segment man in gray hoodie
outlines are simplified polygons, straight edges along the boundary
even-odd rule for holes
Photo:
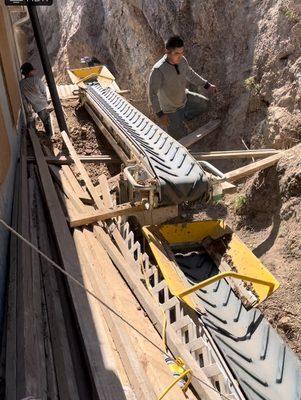
[[[208,110],[209,99],[201,94],[191,92],[187,90],[187,82],[191,83],[198,87],[203,87],[211,93],[216,93],[216,86],[210,83],[195,72],[189,65],[184,55],[184,41],[178,36],[174,36],[169,38],[165,45],[166,53],[153,67],[150,75],[149,84],[149,97],[153,110],[160,119],[160,124],[164,129],[167,128],[168,133],[176,139],[179,139],[187,134],[187,129],[184,123],[185,120],[190,120]]]
[[[20,88],[25,110],[27,117],[29,117],[30,113],[30,109],[29,105],[31,105],[33,109],[38,115],[42,121],[44,126],[46,135],[51,138],[53,134],[49,111],[48,110],[48,105],[46,93],[46,88],[44,84],[39,77],[35,75],[35,70],[31,63],[25,62],[21,67],[21,72],[24,77],[20,82]]]

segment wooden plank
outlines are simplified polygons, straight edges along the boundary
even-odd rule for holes
[[[41,263],[43,275],[42,276],[49,326],[50,336],[56,373],[57,384],[60,398],[73,399],[79,399],[76,378],[72,361],[71,353],[63,312],[58,293],[59,292],[54,270],[51,264],[43,258],[41,258]],[[52,241],[49,236],[48,231],[48,225],[43,208],[41,195],[37,191],[37,213],[39,222],[38,229],[38,238],[39,248],[53,260],[53,256],[50,244]]]
[[[97,238],[100,242],[102,246],[107,252],[120,273],[149,317],[159,334],[162,334],[163,325],[162,312],[150,294],[144,286],[139,278],[139,276],[135,271],[128,267],[124,258],[111,240],[108,234],[106,234],[102,228],[98,226],[94,226],[94,232]],[[180,357],[185,360],[187,366],[192,369],[193,373],[192,383],[197,393],[202,397],[214,400],[219,400],[220,396],[215,390],[211,389],[212,385],[208,378],[206,376],[200,369],[198,364],[180,340],[176,333],[171,326],[167,326],[166,333],[166,339],[167,345],[174,357]]]
[[[43,278],[41,282],[42,290],[42,306],[43,312],[42,314],[44,330],[45,334],[44,338],[45,344],[46,366],[47,386],[47,395],[49,399],[54,400],[59,400],[59,396],[57,383],[57,379],[55,365],[54,360],[53,351],[50,338],[50,332],[48,320],[48,315],[46,302],[44,290]]]
[[[16,324],[17,314],[17,276],[18,254],[18,240],[16,236],[11,234],[10,241],[9,260],[8,297],[7,320],[7,331],[6,354],[5,385],[5,389],[6,399],[16,400],[16,389],[17,349],[16,344],[17,328]],[[20,175],[20,165],[17,165],[15,179],[13,203],[12,226],[15,230],[19,231],[18,222],[19,217]]]
[[[120,160],[111,156],[107,155],[87,156],[83,156],[79,155],[78,157],[82,163],[120,163]],[[46,156],[45,159],[47,163],[61,165],[74,163],[72,157],[68,156]],[[36,162],[35,157],[31,156],[28,156],[27,159],[28,162]]]
[[[52,152],[49,148],[49,147],[44,144],[42,144],[43,153],[47,156],[51,156],[50,157],[54,154]]]
[[[33,307],[32,311],[33,315],[33,326],[32,328],[34,333],[35,341],[36,360],[37,368],[36,375],[37,373],[37,391],[37,395],[42,397],[47,391],[46,365],[45,352],[44,334],[42,320],[42,304],[41,281],[41,268],[39,255],[35,252],[31,250],[32,280],[32,286],[33,290],[31,294],[32,298]],[[33,166],[31,166],[30,173],[30,177],[28,181],[29,188],[30,222],[30,235],[31,243],[38,248],[37,227],[38,222],[37,217],[35,210],[35,202],[36,200],[34,190],[35,185],[33,177],[34,175]]]
[[[220,120],[211,120],[206,124],[195,131],[191,133],[179,140],[179,143],[186,147],[189,147],[197,142],[215,130],[220,124]]]
[[[19,241],[19,246],[20,256],[18,259],[18,290],[17,323],[17,399],[29,396],[33,393],[40,397],[38,380],[39,376],[38,372],[37,351],[35,344],[35,339],[32,295],[33,291],[31,253],[30,249],[23,241]],[[21,219],[20,232],[22,236],[29,240],[29,214],[27,170],[27,164],[26,160],[27,152],[27,135],[23,135],[21,143],[21,156],[20,160],[21,170],[21,183],[20,187],[21,193]]]
[[[138,222],[141,226],[150,225],[154,224],[155,225],[161,224],[174,218],[178,216],[179,215],[178,206],[176,205],[170,205],[172,206],[167,206],[145,210],[136,214],[135,217],[137,218]]]
[[[234,182],[239,180],[256,172],[267,168],[277,163],[281,157],[282,157],[284,152],[282,152],[266,158],[248,165],[229,172],[225,174],[225,178],[229,183]]]
[[[136,269],[136,265],[134,257],[134,255],[128,251],[128,245],[123,238],[120,232],[115,224],[111,224],[110,229],[110,233],[111,235],[114,239],[119,250],[123,256],[126,261],[128,265],[131,269]]]
[[[66,146],[67,146],[69,152],[74,161],[75,164],[80,173],[82,178],[85,182],[85,184],[93,199],[98,209],[101,209],[103,205],[89,177],[74,148],[66,132],[62,131],[61,134]]]
[[[242,135],[240,138],[242,143],[244,146],[246,150],[251,150],[249,148],[242,137]],[[252,162],[256,161],[255,160],[254,157],[250,157],[252,158]]]
[[[97,184],[96,186],[95,184],[95,189],[99,196],[102,197],[102,191],[100,185],[101,184]]]
[[[87,193],[85,188],[81,186],[70,167],[70,166],[66,165],[62,165],[58,171],[59,174],[63,182],[65,181],[69,182],[69,184],[73,190],[81,200],[85,202],[90,204],[92,202],[93,204],[93,201],[88,193]],[[55,156],[58,156],[59,152],[59,150],[54,148],[54,152]]]
[[[260,149],[256,150],[242,150],[220,151],[202,152],[190,153],[196,160],[202,160],[229,159],[250,158],[254,157],[255,158],[262,158],[276,154],[280,153],[280,150],[270,149]]]
[[[237,188],[236,186],[230,183],[225,181],[226,182],[221,182],[221,186],[222,188],[223,194],[227,194],[234,193],[236,192]]]
[[[65,216],[67,220],[70,218],[79,218],[80,213],[81,213],[65,194],[57,183],[54,183],[55,188],[60,202],[61,206],[64,211]]]
[[[108,182],[109,186],[111,189],[112,190],[117,187],[118,187],[120,179],[121,179],[122,173],[120,173],[108,179]]]
[[[79,215],[78,218],[70,218],[69,223],[70,227],[77,227],[90,224],[95,222],[107,220],[119,216],[131,215],[135,215],[135,213],[143,211],[146,208],[139,202],[134,203],[127,203],[118,205],[113,208],[106,209],[102,208],[102,210],[84,214]]]
[[[112,208],[113,206],[113,202],[111,196],[107,178],[106,177],[106,176],[102,174],[99,178],[99,182],[102,193],[102,196],[105,209],[106,208]]]
[[[120,386],[127,390],[130,386],[128,378],[123,364],[120,357],[120,348],[118,349],[115,344],[111,330],[113,327],[107,324],[107,316],[108,312],[107,308],[104,304],[108,305],[109,300],[102,290],[103,286],[100,278],[99,271],[97,267],[86,238],[81,231],[76,229],[74,232],[75,243],[79,257],[80,262],[82,266],[84,280],[87,288],[93,292],[97,296],[99,300],[89,295],[89,301],[92,313],[95,323],[95,327],[101,340],[100,345],[104,360],[108,370],[109,370],[117,376],[120,381]],[[123,397],[120,389],[120,395]],[[133,394],[132,389],[130,394]],[[104,259],[104,265],[106,264]]]
[[[99,345],[99,339],[95,331],[95,327],[86,293],[69,278],[67,280],[70,294],[73,304],[78,325],[81,335],[90,375],[93,382],[93,391],[96,399],[103,400],[110,400],[118,398],[122,399],[119,389],[120,385],[117,377],[112,375],[105,367]],[[81,268],[76,251],[75,245],[59,203],[46,161],[45,162],[38,139],[34,130],[30,129],[29,131],[41,178],[42,186],[54,232],[57,246],[59,252],[61,263],[67,272],[84,285]]]
[[[63,172],[63,174],[61,174],[63,181],[64,177],[68,180],[73,190],[80,199],[84,202],[88,204],[94,203],[90,196],[86,191],[80,184],[73,173],[70,167],[66,165],[62,165],[61,168]]]
[[[117,326],[127,336],[126,347],[128,342],[130,347],[135,345],[135,357],[138,357],[140,368],[146,372],[142,375],[138,370],[130,381],[134,386],[145,379],[143,375],[147,375],[151,390],[148,397],[156,399],[169,384],[172,380],[169,369],[163,359],[163,351],[162,340],[148,318],[142,318],[143,312],[139,304],[113,264],[107,253],[96,239],[91,231],[84,229],[84,234],[87,239],[81,242],[90,242],[90,250],[89,254],[94,253],[95,264],[94,271],[101,282],[107,289],[106,302],[120,317],[119,319],[114,312],[110,312]],[[183,393],[177,385],[163,399],[169,400],[187,398]],[[136,389],[137,398],[140,398],[139,394]],[[138,372],[138,378],[134,378]],[[132,367],[126,366],[127,370]],[[125,362],[129,362],[122,357]],[[151,392],[155,393],[151,396]]]
[[[54,166],[49,166],[50,171],[54,179],[68,198],[74,207],[79,213],[84,212],[85,212],[85,207],[77,195],[73,190],[71,186],[67,180],[63,178],[62,180],[62,174],[60,174],[58,168]]]
[[[148,379],[134,349],[133,345],[125,329],[121,326],[120,319],[113,313],[103,306],[104,302],[115,310],[115,303],[109,290],[100,277],[100,273],[103,268],[109,268],[111,261],[107,254],[104,250],[100,253],[99,244],[94,237],[93,233],[86,231],[83,233],[76,228],[73,235],[79,256],[82,263],[86,283],[92,292],[102,301],[98,303],[98,307],[102,312],[105,321],[109,328],[117,350],[120,356],[128,375],[131,384],[138,399],[143,399],[148,400],[156,397],[154,392],[151,387]]]
[[[5,373],[6,375],[5,367],[6,349],[6,345],[8,340],[7,337],[7,329],[8,305],[8,290],[7,292],[7,296],[5,300],[5,308],[3,317],[2,330],[2,335],[0,345],[0,382],[2,382],[1,386],[0,387],[0,397],[4,398],[5,394],[5,384],[3,384],[5,381]],[[7,280],[7,288],[9,284],[9,280]]]

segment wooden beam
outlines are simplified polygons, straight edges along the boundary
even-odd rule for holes
[[[237,189],[238,188],[234,185],[226,181],[220,183],[222,188],[223,194],[228,194],[235,193]]]
[[[114,386],[120,386],[118,378],[108,371],[104,363],[99,345],[101,340],[96,333],[93,319],[91,314],[90,307],[86,292],[69,278],[67,278],[68,285],[74,308],[76,318],[82,339],[83,347],[89,370],[89,374],[93,383],[93,395],[98,400],[117,398]],[[45,160],[35,131],[31,128],[29,132],[37,162],[44,194],[48,208],[51,221],[55,235],[56,243],[59,252],[61,264],[67,272],[84,285],[82,272],[76,251],[75,245],[67,224],[62,210]]]
[[[130,383],[135,389],[136,397],[140,399],[141,385],[144,380],[148,387],[143,389],[143,393],[148,393],[147,399],[157,399],[158,397],[169,384],[173,380],[162,356],[162,340],[160,336],[153,326],[149,318],[142,318],[144,312],[128,286],[112,262],[109,256],[92,232],[87,229],[82,230],[87,238],[80,243],[90,242],[90,250],[89,254],[94,253],[94,259],[95,261],[93,270],[96,275],[96,280],[100,282],[107,288],[105,297],[107,303],[115,312],[109,311],[120,331],[125,334],[126,340],[124,341],[125,347],[131,349],[124,351],[121,355],[123,361],[126,366],[126,370],[132,372]],[[177,385],[164,397],[164,400],[182,399],[187,398]],[[133,366],[129,360],[133,358],[138,358]],[[132,348],[133,344],[135,350],[132,356]],[[117,316],[114,312],[119,313],[119,319]],[[131,268],[129,263],[126,267]],[[148,378],[145,380],[145,374]]]
[[[103,173],[99,178],[100,189],[102,193],[102,196],[105,209],[106,208],[112,208],[113,206],[112,198],[110,193],[110,189],[108,183],[108,181],[105,175]]]
[[[75,193],[78,197],[80,199],[84,202],[88,204],[94,203],[90,196],[86,191],[80,184],[73,173],[70,167],[66,165],[62,165],[61,167],[63,174],[60,174],[62,178],[63,181],[65,177]]]
[[[35,339],[34,345],[35,349],[37,369],[36,373],[37,375],[37,391],[32,393],[40,393],[41,396],[47,392],[46,363],[45,351],[44,330],[42,318],[42,301],[41,272],[40,255],[32,250],[31,252],[32,278],[31,276],[33,290],[31,294],[33,307],[31,311],[33,315],[33,324],[32,328]],[[29,190],[29,204],[30,208],[29,212],[30,222],[30,235],[31,243],[37,247],[38,247],[37,216],[35,206],[36,198],[35,193],[34,170],[34,166],[31,164],[30,177],[28,180]]]
[[[32,296],[33,290],[31,252],[30,248],[23,241],[19,241],[18,274],[17,278],[18,282],[17,327],[17,399],[26,397],[33,393],[37,393],[38,398],[42,395],[39,390],[39,382],[37,348],[35,345],[35,340],[33,308],[33,300]],[[21,170],[21,182],[20,186],[21,196],[21,221],[19,233],[29,241],[29,204],[28,181],[28,175],[26,158],[27,156],[27,135],[23,135],[21,143],[21,156],[20,160]]]
[[[78,217],[81,212],[75,204],[70,199],[64,192],[61,187],[61,186],[54,182],[54,185],[59,199],[63,210],[67,219],[72,218],[78,218]]]
[[[7,317],[6,355],[5,370],[5,398],[8,399],[16,400],[16,389],[17,379],[16,375],[17,367],[17,286],[17,276],[18,258],[19,254],[18,249],[18,240],[15,235],[11,234],[10,243],[9,260],[8,283]],[[12,226],[15,230],[19,231],[18,223],[20,206],[19,207],[20,187],[20,166],[17,164],[14,187],[12,222]]]
[[[108,179],[108,182],[109,186],[118,187],[118,185],[122,175],[122,173],[120,173]]]
[[[80,201],[78,194],[75,193],[69,182],[63,174],[62,171],[59,171],[56,166],[50,165],[49,168],[52,175],[54,179],[65,194],[76,209],[79,212],[85,212],[85,208],[84,204]]]
[[[41,257],[42,277],[45,299],[46,310],[48,318],[49,329],[51,346],[53,355],[56,374],[56,379],[60,398],[69,398],[80,399],[77,386],[76,375],[72,360],[71,347],[68,338],[67,329],[59,294],[59,290],[55,272],[52,266],[48,261]],[[38,238],[39,248],[47,255],[53,259],[52,241],[50,237],[48,224],[42,202],[41,194],[37,190],[37,215],[39,223],[38,226]]]
[[[86,284],[88,284],[88,288],[93,291],[96,295],[103,303],[99,302],[95,302],[95,299],[91,299],[97,308],[101,313],[109,329],[116,347],[127,373],[131,384],[134,389],[137,398],[147,400],[156,398],[155,394],[144,371],[143,366],[139,359],[125,327],[121,325],[120,319],[102,304],[105,303],[115,310],[115,301],[112,294],[101,278],[101,272],[103,268],[110,268],[111,260],[100,244],[95,238],[92,232],[84,231],[84,233],[75,228],[73,235],[80,260],[82,264]],[[96,322],[99,319],[95,315]]]
[[[229,183],[237,181],[258,171],[262,170],[271,166],[277,163],[283,154],[283,152],[282,152],[266,158],[248,165],[229,172],[225,174],[225,178]]]
[[[179,215],[178,206],[176,205],[172,205],[168,206],[164,206],[162,207],[145,210],[136,214],[135,217],[137,218],[138,222],[141,226],[150,225],[157,225],[161,224],[178,216]]]
[[[156,303],[141,281],[139,276],[136,271],[129,268],[125,259],[111,240],[108,234],[100,227],[96,225],[94,228],[94,233],[104,249],[106,250],[116,267],[149,317],[158,332],[161,336],[163,327],[162,311]],[[194,371],[192,379],[192,383],[199,396],[207,399],[214,400],[220,399],[220,395],[214,390],[210,389],[212,384],[204,373],[200,370],[199,366],[181,341],[172,327],[168,325],[166,331],[166,342],[174,357],[180,357],[184,360],[186,365]]]
[[[112,157],[108,155],[88,156],[81,156],[79,155],[78,157],[82,163],[119,163],[121,162],[118,158]],[[45,159],[46,163],[61,165],[74,163],[74,160],[69,156],[46,156]],[[28,163],[29,162],[36,162],[35,157],[29,156],[27,158]]]
[[[93,203],[93,201],[90,196],[87,192],[85,188],[81,186],[69,165],[63,165],[57,170],[63,182],[66,181],[69,183],[73,190],[81,200],[89,204]],[[54,153],[57,157],[59,152],[58,150],[59,149],[54,149]]]
[[[107,209],[102,208],[102,211],[96,211],[93,213],[88,213],[79,215],[78,218],[73,218],[69,219],[69,224],[72,228],[90,224],[99,221],[101,221],[117,217],[117,216],[134,215],[138,212],[145,210],[144,206],[139,202],[135,203],[126,203],[118,205],[113,208]]]
[[[190,147],[193,144],[197,142],[215,130],[220,124],[220,120],[212,120],[208,122],[208,123],[201,127],[179,140],[179,143],[186,147]]]
[[[44,290],[42,290],[42,304],[44,305],[42,317],[42,322],[45,328],[44,338],[45,342],[45,351],[47,355],[47,365],[46,369],[47,379],[47,394],[50,399],[54,399],[58,400],[59,398],[58,386],[56,374],[56,370],[54,360],[53,350],[50,337],[51,337],[49,324],[48,322],[49,320],[48,313],[46,310],[46,300]]]
[[[87,172],[80,160],[68,136],[66,132],[62,131],[61,134],[65,144],[67,147],[70,154],[73,159],[76,166],[80,173],[82,178],[85,182],[85,184],[93,199],[98,209],[102,208],[103,204],[100,200],[100,199],[94,186],[91,181],[90,177],[89,177]]]
[[[242,150],[220,151],[202,152],[190,153],[196,160],[211,160],[227,159],[250,158],[262,158],[277,154],[281,151],[280,150],[268,149],[261,149],[257,150]]]

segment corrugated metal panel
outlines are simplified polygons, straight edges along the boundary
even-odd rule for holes
[[[78,86],[73,84],[69,84],[65,85],[57,85],[57,89],[58,93],[60,99],[77,98],[78,98],[78,94],[75,94],[72,92],[77,91],[78,93]],[[48,86],[46,90],[47,95],[47,99],[48,101],[51,100],[50,92],[49,91]]]

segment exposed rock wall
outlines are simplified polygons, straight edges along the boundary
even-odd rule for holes
[[[81,56],[94,55],[111,68],[121,87],[132,89],[131,98],[142,100],[141,107],[145,106],[147,79],[152,65],[162,54],[164,41],[169,35],[177,33],[183,36],[186,44],[186,56],[195,70],[219,86],[219,94],[213,101],[211,116],[219,116],[224,123],[215,147],[242,147],[240,136],[251,146],[263,146],[290,147],[300,139],[301,123],[300,109],[301,99],[301,7],[300,0],[205,0],[89,0],[75,1],[61,0],[52,7],[40,8],[41,21],[56,75],[59,83],[66,79],[65,68],[78,66]],[[36,54],[32,43],[32,58]]]

